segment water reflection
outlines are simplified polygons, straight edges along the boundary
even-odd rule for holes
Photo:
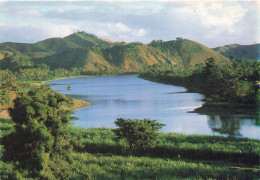
[[[208,118],[208,124],[212,130],[221,134],[227,134],[231,136],[241,136],[241,134],[239,131],[241,127],[241,120],[240,118],[232,117],[223,116],[215,115],[210,115]]]
[[[248,129],[243,129],[243,127],[253,127],[258,128],[255,126],[260,126],[260,119],[259,117],[251,118],[253,117],[250,118],[235,116],[214,115],[213,115],[209,115],[208,118],[208,124],[211,129],[215,132],[225,135],[234,136],[243,136],[245,132],[246,134],[248,130]],[[249,130],[251,131],[251,134],[254,134],[254,129]],[[256,136],[260,136],[258,135],[256,130]]]

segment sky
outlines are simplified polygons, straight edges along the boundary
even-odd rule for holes
[[[72,0],[68,1],[38,1],[34,0],[30,1],[14,1],[0,0],[0,42],[19,42],[34,43],[48,38],[57,37],[64,37],[78,31],[84,31],[112,41],[117,41],[132,42],[137,41],[145,43],[160,39],[164,41],[173,40],[177,37],[180,37],[196,41],[212,48],[229,44],[251,44],[260,42],[260,1],[238,1],[234,0],[226,1],[163,1],[159,0],[155,1],[113,1],[109,0],[99,1],[76,1]]]

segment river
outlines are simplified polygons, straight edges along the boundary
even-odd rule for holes
[[[97,127],[115,128],[114,121],[118,118],[140,119],[147,118],[154,119],[167,125],[161,130],[164,132],[172,132],[190,134],[227,135],[239,137],[244,137],[260,139],[260,128],[259,117],[243,117],[234,115],[230,116],[216,115],[203,115],[189,112],[196,108],[200,107],[203,103],[202,99],[203,95],[196,93],[187,93],[184,87],[170,85],[153,82],[147,80],[141,79],[134,75],[125,75],[123,76],[89,77],[57,80],[45,83],[51,85],[51,88],[73,98],[84,100],[90,102],[91,106],[76,110],[74,116],[80,119],[76,121],[73,121],[74,125],[86,128]],[[69,84],[72,87],[70,93],[66,89]]]

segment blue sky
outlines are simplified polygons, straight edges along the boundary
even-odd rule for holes
[[[79,30],[94,34],[99,37],[108,39],[114,41],[123,41],[128,42],[139,41],[147,43],[153,40],[161,39],[165,41],[181,37],[193,40],[201,43],[209,47],[214,47],[237,43],[240,44],[251,44],[260,42],[260,30],[259,23],[260,15],[259,11],[260,5],[258,1],[193,1],[112,1],[38,1],[12,1],[0,0],[0,42],[26,42],[33,43],[47,38],[56,37],[63,37]]]

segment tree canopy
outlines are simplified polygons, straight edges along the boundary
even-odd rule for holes
[[[16,98],[14,108],[10,108],[10,114],[14,122],[16,123],[14,132],[8,135],[3,138],[3,143],[5,147],[4,160],[16,162],[19,168],[27,169],[29,173],[34,177],[52,178],[57,177],[64,179],[66,175],[66,171],[62,171],[62,162],[70,158],[69,152],[72,152],[72,147],[69,142],[69,134],[67,128],[71,118],[69,109],[70,99],[61,94],[52,90],[46,86],[42,86],[42,87],[35,89],[23,94]]]

